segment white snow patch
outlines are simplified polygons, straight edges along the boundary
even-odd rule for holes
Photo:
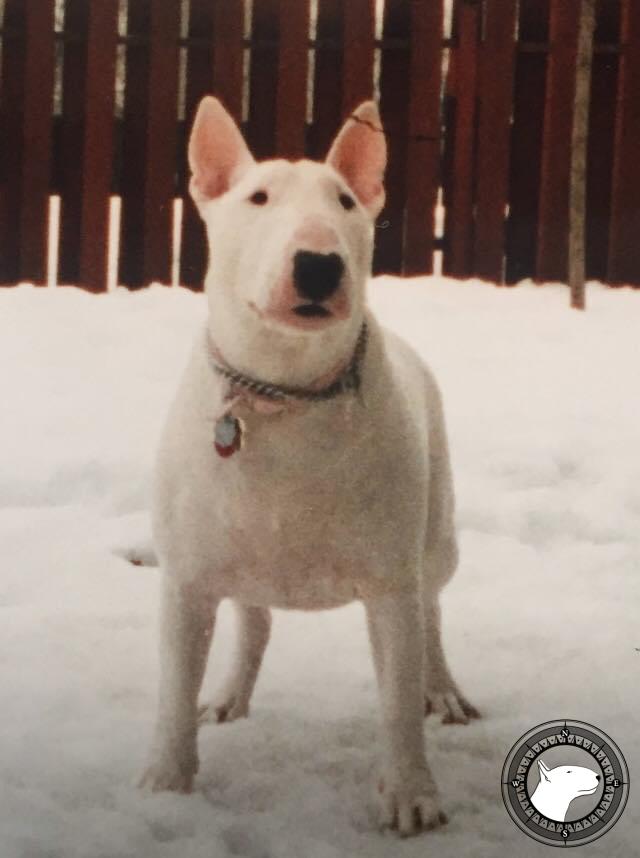
[[[599,725],[621,745],[633,776],[640,771],[638,611],[640,595],[640,414],[637,376],[640,293],[590,285],[586,314],[569,311],[566,286],[498,288],[472,281],[378,278],[370,287],[371,302],[384,322],[411,341],[435,369],[444,393],[456,480],[462,552],[461,568],[443,598],[449,655],[461,685],[486,716],[470,727],[444,727],[427,720],[427,742],[450,822],[446,829],[400,844],[376,832],[370,788],[377,743],[378,712],[361,606],[314,614],[279,613],[249,721],[202,729],[198,788],[191,797],[142,795],[131,785],[143,761],[152,721],[157,673],[156,650],[157,569],[130,564],[152,562],[147,509],[153,448],[194,334],[206,317],[203,296],[164,287],[94,296],[72,288],[45,290],[27,286],[0,290],[0,394],[4,418],[0,425],[0,535],[4,552],[0,585],[0,662],[3,714],[0,724],[0,857],[7,858],[89,858],[125,856],[288,858],[384,858],[388,855],[491,858],[514,849],[521,858],[539,855],[542,847],[525,838],[507,817],[500,796],[501,766],[511,746],[529,727],[555,717],[575,717]],[[617,827],[585,852],[623,858],[636,854],[640,807],[632,785],[630,802]],[[222,611],[206,686],[212,690],[225,665],[233,631],[229,610]]]

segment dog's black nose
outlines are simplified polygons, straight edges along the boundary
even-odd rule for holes
[[[336,253],[324,254],[307,251],[298,251],[294,257],[293,275],[295,288],[300,296],[314,302],[322,302],[336,292],[340,284],[340,280],[344,270],[344,264],[340,256]]]
[[[601,780],[601,776],[600,775],[596,775],[596,780],[599,782]]]

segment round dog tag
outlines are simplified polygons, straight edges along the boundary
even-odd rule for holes
[[[214,440],[214,444],[216,451],[220,456],[225,458],[230,456],[240,449],[242,441],[242,431],[240,421],[230,414],[225,414],[215,423]]]

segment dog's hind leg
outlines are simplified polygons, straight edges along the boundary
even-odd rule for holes
[[[442,723],[455,723],[466,724],[472,719],[480,717],[480,713],[466,698],[459,689],[450,671],[443,648],[441,634],[441,614],[438,594],[431,594],[427,591],[424,595],[425,641],[425,715],[434,714],[441,717]]]
[[[215,696],[213,701],[200,707],[199,716],[201,722],[227,722],[248,716],[250,699],[254,688],[270,634],[271,622],[271,611],[267,608],[249,606],[233,601],[237,616],[237,644],[228,678]]]
[[[478,711],[468,702],[455,683],[447,663],[442,644],[439,592],[455,572],[458,561],[458,552],[455,527],[455,503],[448,445],[440,393],[432,377],[427,375],[427,395],[430,403],[429,416],[429,456],[430,470],[428,504],[428,517],[422,585],[425,637],[425,715],[433,713],[440,716],[443,723],[467,723],[470,719],[479,717]]]

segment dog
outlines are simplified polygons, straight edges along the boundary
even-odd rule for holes
[[[358,599],[364,603],[383,713],[384,761],[377,792],[381,824],[408,835],[446,822],[424,751],[423,716],[433,710],[443,721],[464,723],[479,715],[454,682],[442,649],[438,593],[454,572],[457,561],[453,487],[440,393],[431,373],[407,344],[381,327],[365,304],[365,288],[371,269],[375,218],[383,206],[386,143],[376,104],[366,101],[346,120],[324,161],[254,160],[236,124],[218,100],[208,95],[199,105],[189,141],[190,191],[206,227],[210,256],[205,285],[210,319],[197,339],[162,436],[155,473],[153,533],[163,575],[158,716],[149,763],[140,784],[153,790],[190,791],[197,768],[198,698],[220,599],[231,598],[237,610],[239,642],[229,678],[216,701],[200,711],[200,717],[227,721],[246,716],[270,630],[270,608],[329,609]]]
[[[588,768],[570,764],[557,766],[552,769],[548,768],[540,758],[538,764],[540,781],[531,798],[531,802],[538,811],[548,818],[557,821],[564,822],[570,804],[576,797],[593,794],[598,788],[601,776],[597,774]]]

